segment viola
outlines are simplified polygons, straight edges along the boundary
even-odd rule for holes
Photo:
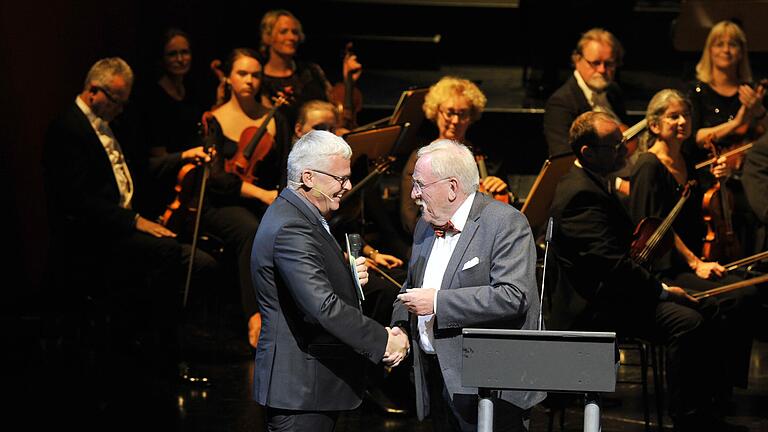
[[[331,101],[337,108],[341,116],[341,127],[348,129],[353,129],[357,128],[357,113],[362,109],[362,94],[356,86],[353,76],[361,69],[354,70],[349,70],[345,76],[342,82],[335,84],[331,90],[330,97]],[[354,55],[352,51],[352,42],[348,42],[345,48],[344,63],[350,56]]]
[[[685,186],[678,201],[671,211],[663,220],[653,217],[648,217],[642,220],[637,226],[633,235],[633,240],[630,249],[630,257],[638,264],[645,265],[650,263],[674,247],[674,238],[673,233],[670,229],[674,221],[682,209],[691,192],[691,188],[695,185],[695,181],[691,180]]]
[[[274,146],[274,138],[267,131],[267,127],[277,111],[281,106],[287,104],[286,98],[281,97],[277,97],[273,99],[273,106],[264,117],[260,127],[252,126],[244,129],[241,134],[238,144],[238,149],[235,155],[231,158],[225,161],[225,171],[239,176],[244,182],[255,183],[257,180],[253,173],[255,168],[261,160],[263,160]]]
[[[475,158],[478,168],[480,179],[480,184],[478,190],[480,192],[488,195],[492,195],[494,199],[509,204],[510,202],[510,197],[508,191],[496,192],[491,194],[486,191],[482,184],[482,180],[489,176],[488,175],[486,164],[485,162],[486,158],[483,154],[475,154]]]
[[[740,244],[733,229],[732,216],[734,205],[733,194],[726,185],[727,177],[717,179],[716,183],[705,192],[702,202],[703,218],[707,228],[702,248],[702,259],[709,261],[732,260],[742,256]],[[711,150],[713,158],[718,159],[718,150],[710,138],[707,143]]]

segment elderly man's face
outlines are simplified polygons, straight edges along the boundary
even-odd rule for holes
[[[456,209],[457,193],[458,184],[456,179],[451,177],[447,178],[438,178],[433,174],[431,166],[432,156],[428,154],[417,159],[413,175],[413,184],[411,192],[411,198],[421,207],[422,215],[426,222],[436,225],[443,225],[449,221]]]
[[[327,160],[327,162],[322,169],[308,169],[307,171],[311,173],[311,177],[304,182],[311,188],[312,201],[318,209],[323,215],[327,215],[331,212],[338,210],[340,206],[342,196],[351,189],[352,185],[349,177],[351,173],[350,160],[338,155],[332,155]]]
[[[131,90],[130,86],[122,76],[116,75],[111,78],[107,84],[101,85],[95,82],[91,83],[91,93],[89,101],[89,106],[96,115],[106,121],[111,121],[119,115],[128,101]]]

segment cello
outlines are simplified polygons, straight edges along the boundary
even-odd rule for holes
[[[266,132],[268,125],[279,108],[287,103],[286,99],[281,96],[273,99],[273,106],[264,117],[260,127],[253,126],[245,128],[242,132],[238,144],[238,149],[233,157],[225,161],[225,172],[238,175],[244,182],[253,183],[257,180],[253,173],[254,169],[259,162],[266,157],[274,145],[274,139],[272,135]]]
[[[341,117],[341,127],[351,130],[357,128],[357,113],[361,110],[362,104],[362,94],[355,85],[354,75],[360,72],[362,68],[355,68],[347,71],[342,82],[334,85],[330,93],[330,100],[337,108]],[[350,57],[354,55],[352,51],[352,41],[345,46],[344,61],[344,65]]]
[[[734,207],[733,194],[726,185],[727,177],[717,179],[716,183],[705,192],[702,202],[703,218],[707,228],[702,247],[702,259],[707,261],[734,260],[742,256],[740,244],[732,226],[732,214]],[[718,151],[710,136],[707,143],[715,160],[718,158]]]

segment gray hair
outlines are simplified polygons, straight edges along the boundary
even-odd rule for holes
[[[345,159],[350,159],[352,155],[352,151],[350,147],[343,138],[327,131],[316,130],[312,130],[300,138],[294,145],[288,157],[287,166],[287,177],[289,185],[292,189],[297,189],[302,185],[301,176],[302,172],[307,169],[326,169],[328,162],[328,158],[335,155],[343,157]]]
[[[418,150],[417,156],[420,158],[427,155],[431,155],[432,157],[430,165],[434,176],[438,178],[446,178],[453,177],[457,178],[462,191],[467,194],[477,191],[479,184],[479,175],[477,165],[474,157],[471,151],[464,145],[456,141],[447,139],[439,139]]]
[[[125,81],[129,88],[133,85],[133,72],[129,65],[121,58],[117,57],[111,57],[98,60],[90,69],[86,77],[84,84],[85,91],[90,87],[91,83],[95,83],[100,86],[107,86],[115,76],[121,76]]]
[[[667,88],[659,91],[653,96],[648,105],[646,113],[646,118],[648,126],[640,141],[639,151],[647,151],[655,142],[658,137],[651,129],[651,126],[659,126],[665,112],[673,102],[678,102],[684,105],[685,109],[687,109],[689,114],[692,109],[692,105],[688,98],[676,89]]]

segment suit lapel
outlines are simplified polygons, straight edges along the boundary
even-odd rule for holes
[[[338,243],[322,225],[317,216],[296,193],[286,188],[281,192],[280,197],[284,198],[300,211],[304,216],[314,227],[329,244],[328,247],[336,252],[336,256],[343,262],[346,263],[341,249]]]
[[[488,204],[489,199],[484,194],[476,193],[473,204],[463,230],[462,231],[457,244],[452,254],[445,271],[441,284],[441,289],[446,289],[451,288],[454,279],[457,273],[457,269],[465,254],[479,227],[478,220],[482,211]]]
[[[415,287],[421,287],[423,284],[423,280],[426,268],[426,264],[429,258],[435,239],[434,232],[428,223],[424,223],[425,227],[421,232],[420,235],[424,240],[416,246],[416,250],[412,251],[412,255],[416,257],[415,277],[413,281]]]

